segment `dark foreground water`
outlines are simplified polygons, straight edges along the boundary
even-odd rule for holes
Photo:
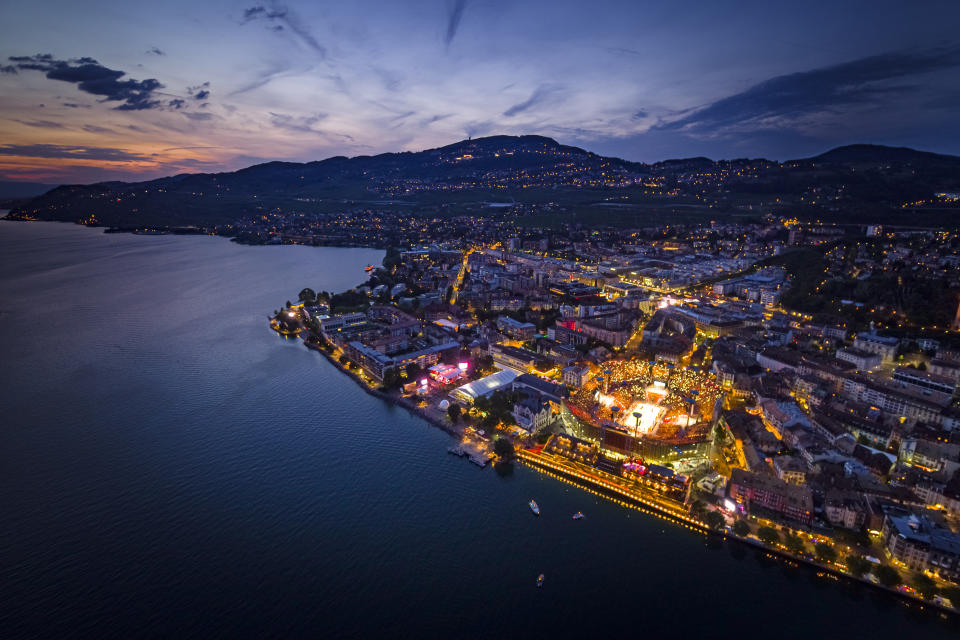
[[[339,291],[363,279],[362,267],[382,255],[371,250],[236,246],[221,238],[107,235],[91,229],[45,223],[0,223],[0,637],[365,637],[399,634],[409,637],[641,637],[652,638],[837,637],[858,638],[957,637],[957,626],[888,596],[790,568],[736,545],[719,543],[666,521],[622,508],[523,467],[504,477],[447,454],[448,436],[419,419],[366,395],[318,355],[267,330],[265,315],[304,286]],[[525,504],[535,496],[544,514],[535,519]],[[547,574],[543,589],[534,587],[539,572]],[[569,517],[579,509],[587,516],[577,523]]]

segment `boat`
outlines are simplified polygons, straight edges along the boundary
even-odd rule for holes
[[[583,513],[578,511],[572,517],[573,520],[578,520],[583,518],[584,517]]]
[[[375,269],[374,265],[371,264],[364,268],[367,273],[371,272]]]
[[[540,510],[537,504],[534,500],[531,499],[528,504],[531,510],[534,514],[539,516],[540,514]]]
[[[545,575],[540,573],[537,579],[537,586],[538,588],[542,587]]]

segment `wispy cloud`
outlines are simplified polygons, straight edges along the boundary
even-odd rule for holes
[[[244,10],[242,24],[257,20],[262,20],[271,23],[272,30],[279,31],[289,30],[304,45],[319,55],[321,59],[327,58],[327,49],[314,36],[306,22],[302,20],[300,16],[284,5],[272,4],[269,8],[263,5],[257,5]]]
[[[454,0],[448,2],[447,21],[447,26],[444,38],[445,44],[448,48],[456,36],[467,4],[467,0]]]
[[[292,115],[270,112],[272,126],[281,129],[304,133],[322,134],[322,131],[314,128],[314,125],[327,118],[327,115],[320,113],[309,116],[292,116]]]
[[[543,84],[536,88],[528,99],[513,105],[503,112],[503,117],[511,117],[535,107],[544,102],[551,97],[557,95],[561,90],[558,86]]]
[[[292,73],[293,67],[288,63],[283,62],[273,64],[267,69],[261,72],[254,78],[228,94],[228,96],[233,97],[249,92],[264,86],[272,81],[276,79]]]
[[[47,120],[24,120],[16,119],[14,121],[24,125],[36,128],[57,129],[63,129],[67,128],[61,123]]]
[[[151,55],[161,56],[165,56],[166,54],[165,52],[156,47],[153,47],[146,51],[146,54]]]
[[[13,156],[55,159],[82,159],[106,161],[120,161],[143,160],[147,158],[141,154],[117,148],[48,144],[30,144],[26,145],[0,145],[0,156]]]

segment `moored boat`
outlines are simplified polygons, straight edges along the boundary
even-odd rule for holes
[[[536,502],[532,499],[531,499],[528,504],[532,512],[536,515],[540,515],[540,511],[539,507]]]
[[[573,520],[578,520],[583,518],[584,517],[583,513],[578,511],[572,517]]]
[[[541,573],[538,577],[537,580],[537,586],[538,588],[542,587],[545,575]]]

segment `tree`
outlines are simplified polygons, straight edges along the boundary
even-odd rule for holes
[[[395,368],[391,368],[384,371],[382,386],[385,390],[393,389],[398,386],[400,382],[400,378]]]
[[[451,403],[448,407],[447,414],[452,424],[453,423],[457,423],[460,417],[461,413],[461,408],[459,404],[455,403]]]
[[[832,563],[837,559],[837,551],[829,544],[825,542],[816,543],[814,550],[817,558],[823,562]]]
[[[775,528],[767,526],[761,526],[757,532],[757,537],[763,542],[768,545],[773,545],[780,542],[780,536]]]
[[[718,530],[722,529],[725,523],[725,519],[723,515],[717,511],[709,511],[705,516],[704,520],[708,527],[714,530]]]
[[[785,535],[784,543],[787,549],[793,554],[798,555],[805,551],[805,544],[802,538],[795,534],[789,533]]]
[[[494,441],[493,447],[494,453],[504,461],[508,461],[513,459],[515,455],[515,450],[513,444],[508,438],[501,436]]]
[[[704,502],[699,499],[695,499],[692,503],[690,507],[690,512],[693,517],[698,520],[704,520],[706,510],[706,506]]]
[[[316,298],[316,294],[312,289],[308,288],[303,288],[298,295],[298,300],[302,302],[311,304],[315,302]]]
[[[420,376],[422,372],[422,368],[418,364],[414,362],[407,365],[405,371],[407,379],[411,380],[415,380]]]
[[[402,260],[399,249],[393,247],[388,248],[382,261],[382,264],[385,270],[392,272],[395,267],[399,266],[402,262]]]
[[[873,572],[879,583],[884,586],[890,588],[896,587],[902,583],[902,579],[899,573],[891,567],[887,565],[882,565]]]
[[[934,580],[925,574],[918,572],[912,577],[912,585],[921,596],[925,599],[929,599],[938,593],[938,587]]]
[[[746,537],[750,532],[750,528],[747,522],[743,520],[739,519],[734,522],[732,528],[733,532],[737,535],[741,537]]]
[[[847,556],[845,560],[847,568],[851,574],[857,577],[860,577],[869,572],[873,564],[861,556],[852,554]]]

